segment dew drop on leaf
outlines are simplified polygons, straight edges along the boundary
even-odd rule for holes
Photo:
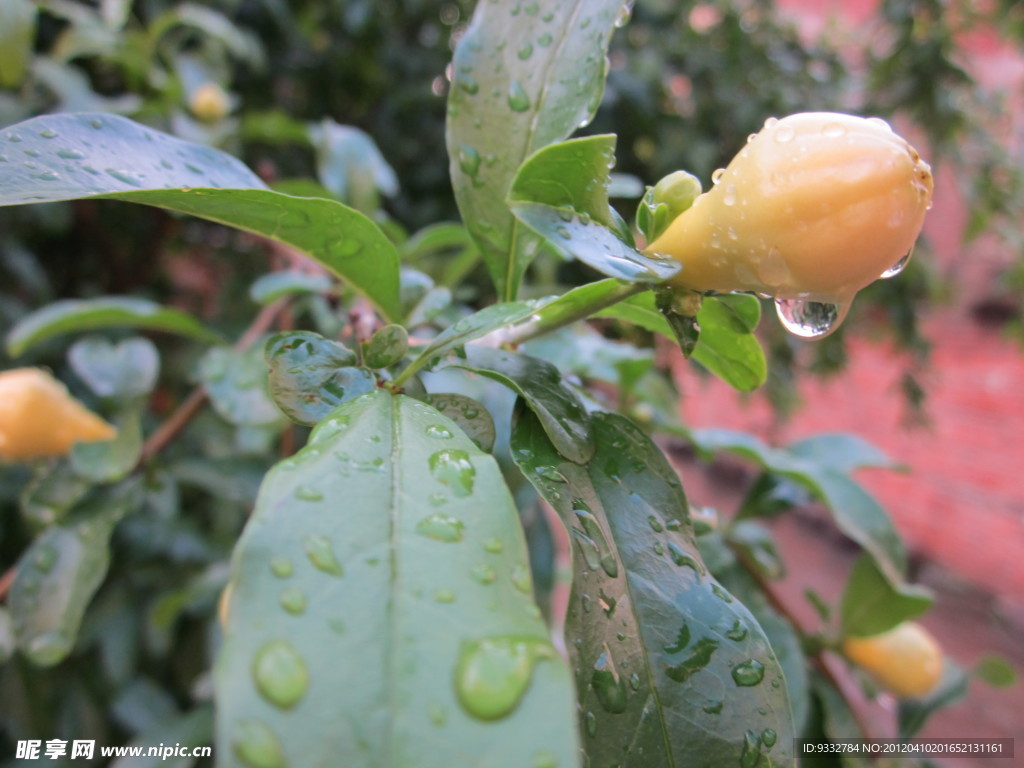
[[[316,569],[334,576],[342,576],[344,571],[334,552],[332,543],[327,537],[320,535],[309,535],[304,540],[304,545],[307,556]]]
[[[275,556],[270,561],[269,566],[272,574],[280,578],[286,578],[291,576],[293,572],[293,564],[288,558],[281,556]]]
[[[279,604],[285,611],[293,615],[299,615],[305,612],[306,604],[306,596],[301,590],[295,587],[288,587],[281,592],[279,596]]]
[[[437,541],[453,543],[462,540],[464,524],[458,519],[448,515],[440,514],[434,514],[420,520],[416,527],[417,533]]]
[[[621,678],[615,666],[607,645],[605,644],[604,649],[595,662],[591,677],[591,683],[598,701],[605,710],[613,714],[620,714],[625,711],[627,704],[627,692],[625,683]]]
[[[510,109],[515,112],[524,112],[530,109],[531,104],[529,98],[519,80],[513,80],[510,86],[507,98],[507,102]]]
[[[319,501],[323,499],[323,494],[314,488],[304,485],[302,485],[297,487],[294,494],[297,499],[305,501]]]
[[[763,664],[755,659],[751,659],[734,667],[731,674],[737,686],[748,687],[757,685],[762,681],[765,673],[765,668]]]
[[[306,692],[309,682],[309,672],[302,658],[290,643],[284,640],[274,640],[263,645],[256,654],[253,664],[253,676],[258,691],[270,703],[285,709],[290,708],[299,702]]]
[[[247,720],[235,723],[232,745],[233,751],[240,761],[250,768],[284,768],[286,762],[280,743],[275,735],[267,725],[257,721]]]
[[[456,497],[467,497],[472,493],[476,471],[471,462],[467,451],[459,449],[449,449],[433,453],[427,461],[431,472],[438,481],[451,488]]]
[[[513,711],[529,688],[535,664],[540,660],[554,657],[553,649],[544,641],[527,637],[491,637],[464,643],[455,669],[455,688],[460,703],[471,716],[487,721],[503,718]]]

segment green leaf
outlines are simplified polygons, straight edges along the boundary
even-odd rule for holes
[[[604,90],[604,60],[616,19],[622,7],[622,0],[540,0],[524,5],[508,3],[478,3],[471,22],[455,49],[448,106],[447,141],[453,187],[462,217],[477,243],[501,298],[514,299],[527,266],[537,253],[538,241],[513,218],[506,204],[506,196],[520,163],[541,148],[566,138],[595,114]]]
[[[851,474],[855,469],[868,468],[895,468],[899,466],[882,451],[871,443],[856,435],[848,433],[821,433],[789,444],[788,449],[794,456],[810,460],[844,474]]]
[[[760,307],[756,298],[738,295],[705,297],[696,318],[701,332],[691,357],[711,372],[741,391],[751,391],[765,382],[767,373],[766,359],[759,342],[753,332],[760,316]],[[644,293],[629,298],[602,311],[599,316],[611,317],[633,323],[676,342],[677,338],[668,322],[656,307],[654,293]]]
[[[967,696],[969,677],[965,671],[946,657],[942,678],[934,689],[923,698],[903,699],[899,700],[898,716],[899,737],[905,739],[913,738],[924,726],[933,713],[951,705]]]
[[[866,637],[886,632],[902,622],[923,614],[929,609],[933,601],[931,593],[923,587],[905,584],[893,585],[879,570],[873,558],[862,553],[855,562],[849,577],[842,597],[840,614],[842,634]]]
[[[61,459],[51,465],[43,465],[32,479],[23,489],[20,500],[21,514],[34,530],[40,530],[57,522],[87,494],[93,483],[75,472],[70,459]]]
[[[267,305],[285,296],[308,293],[324,294],[331,289],[332,282],[329,276],[292,270],[271,273],[264,275],[254,282],[250,288],[250,297],[256,302],[262,305]]]
[[[402,325],[390,324],[382,327],[376,331],[365,345],[363,350],[364,362],[368,367],[377,369],[386,368],[396,364],[403,358],[408,350],[408,333]]]
[[[268,391],[268,370],[264,359],[262,345],[257,344],[247,350],[239,350],[228,347],[213,347],[204,354],[199,363],[199,379],[204,386],[214,409],[219,415],[231,424],[242,426],[272,425],[281,423],[281,413],[275,405]]]
[[[903,584],[907,558],[905,547],[888,514],[864,488],[849,477],[833,468],[827,458],[823,460],[800,457],[785,449],[770,447],[751,434],[721,429],[704,429],[692,431],[693,442],[701,452],[727,451],[757,463],[764,469],[795,481],[804,486],[825,504],[838,528],[870,554],[881,572],[892,586],[897,587]]]
[[[607,382],[621,388],[624,393],[629,391],[634,383],[652,368],[654,360],[653,349],[641,349],[629,343],[607,338],[586,323],[576,323],[530,341],[521,347],[523,351],[532,356],[547,360],[562,371],[582,378]]]
[[[761,577],[767,579],[781,579],[785,574],[785,564],[780,555],[775,538],[771,530],[755,521],[741,519],[733,522],[726,531],[729,543],[742,555],[746,566],[751,568]]]
[[[37,8],[30,0],[5,0],[0,6],[0,89],[14,89],[21,85],[29,68],[32,58],[36,27]]]
[[[119,757],[110,762],[110,768],[165,768],[169,765],[166,756],[160,754],[149,756],[148,749],[158,744],[186,748],[191,748],[208,745],[212,741],[214,714],[210,706],[200,706],[190,712],[159,724],[141,734],[126,746],[143,748],[140,755]]]
[[[547,361],[520,354],[472,345],[466,348],[466,360],[455,365],[497,381],[516,392],[536,414],[545,431],[560,454],[577,463],[587,462],[593,455],[595,447],[590,430],[590,420],[579,397],[563,383],[559,369]]]
[[[118,433],[112,440],[81,442],[73,444],[70,454],[71,467],[76,474],[90,482],[109,484],[120,480],[127,476],[137,465],[141,454],[142,444],[142,434],[141,421],[144,404],[138,400],[130,403],[116,417],[114,421]]]
[[[479,402],[464,395],[452,393],[429,393],[420,398],[425,402],[452,421],[483,451],[489,453],[493,450],[496,434],[494,421],[489,411]]]
[[[678,273],[681,267],[675,260],[645,255],[623,241],[614,231],[583,214],[578,214],[573,209],[528,202],[513,202],[510,208],[517,219],[546,240],[549,246],[565,257],[581,261],[604,275],[631,282],[660,283]]]
[[[843,695],[829,682],[816,674],[812,676],[812,689],[821,709],[821,714],[823,735],[830,741],[840,741],[865,738],[866,734],[861,729],[852,710]],[[837,764],[845,768],[855,768],[864,764],[862,760],[839,753]]]
[[[21,162],[0,163],[0,206],[92,198],[135,202],[193,215],[267,237],[305,252],[367,296],[387,318],[398,317],[398,257],[394,246],[375,223],[357,211],[329,199],[292,197],[265,189],[263,182],[235,158],[212,148],[186,142],[117,116],[92,114],[57,114],[34,118],[6,129],[7,146],[15,146],[19,156],[32,152],[31,167]]]
[[[395,380],[396,385],[401,385],[413,374],[431,363],[436,358],[469,342],[497,330],[517,323],[532,315],[540,305],[536,302],[530,301],[518,301],[494,304],[459,320],[436,336]]]
[[[223,646],[217,663],[217,751],[224,766],[327,764],[442,767],[464,764],[467,755],[494,755],[500,765],[577,764],[578,749],[569,672],[550,642],[531,597],[525,545],[518,516],[496,461],[482,452],[449,420],[425,404],[380,390],[338,407],[313,433],[306,448],[268,473],[255,510],[235,550]]]
[[[144,396],[150,393],[155,385],[159,373],[160,359],[156,346],[146,338],[136,337],[115,343],[101,337],[93,336],[80,339],[68,350],[68,361],[75,372],[98,397],[111,399],[128,400]]]
[[[67,333],[114,327],[126,327],[170,332],[208,343],[218,343],[221,339],[217,334],[204,326],[187,313],[140,298],[103,297],[84,300],[61,300],[50,304],[30,314],[18,322],[7,335],[6,343],[9,354],[17,356],[43,341]]]
[[[560,458],[534,415],[521,408],[512,436],[512,455],[518,466],[560,516],[573,539],[574,579],[566,627],[567,644],[575,670],[584,725],[586,754],[592,765],[650,766],[673,765],[747,765],[792,763],[792,720],[782,670],[754,616],[709,574],[698,553],[678,476],[658,449],[640,429],[616,414],[593,414],[596,454],[584,467]]]
[[[518,170],[508,193],[509,203],[538,203],[583,214],[610,229],[612,224],[608,196],[609,168],[614,164],[616,136],[612,135],[599,135],[569,140],[542,148],[529,157]]]
[[[994,654],[984,654],[978,660],[972,670],[974,675],[989,685],[1002,688],[1014,686],[1019,678],[1013,665],[1004,657]]]
[[[317,154],[317,173],[322,184],[334,196],[356,209],[371,215],[379,208],[379,193],[393,197],[398,191],[398,181],[394,171],[388,164],[373,139],[360,129],[345,125],[340,125],[330,118],[326,118],[318,124],[311,124],[309,128],[309,140]]]
[[[355,367],[356,355],[342,344],[324,338],[318,334],[306,331],[286,331],[271,337],[265,347],[265,360],[269,368],[269,390],[278,408],[295,422],[311,426],[318,422],[340,403],[353,399],[376,389],[376,377],[367,368]]]
[[[133,483],[112,488],[101,493],[84,504],[67,520],[44,531],[20,558],[10,596],[11,615],[19,650],[36,666],[51,666],[63,660],[72,650],[86,607],[105,576],[109,561],[109,541],[114,525],[140,502],[139,487]]]

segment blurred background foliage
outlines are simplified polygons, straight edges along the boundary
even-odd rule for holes
[[[0,125],[53,111],[110,111],[234,153],[282,190],[335,197],[388,223],[388,231],[401,242],[429,224],[457,219],[444,148],[446,72],[454,42],[466,26],[474,3],[425,0],[4,0],[0,7]],[[870,50],[807,41],[769,0],[722,0],[705,3],[641,0],[611,45],[606,99],[586,133],[618,133],[619,210],[628,220],[643,186],[680,167],[710,183],[711,172],[725,163],[768,116],[813,109],[859,112],[911,124],[926,140],[925,156],[954,168],[972,215],[968,236],[995,231],[1020,251],[1013,218],[1024,206],[1020,161],[998,138],[1001,101],[978,88],[963,66],[955,35],[966,28],[995,21],[1004,35],[1024,41],[1024,11],[1014,2],[952,4],[943,0],[884,0]],[[0,668],[0,754],[13,754],[12,740],[89,733],[101,743],[207,740],[210,718],[195,715],[209,700],[216,597],[226,577],[226,561],[263,473],[275,458],[275,430],[231,425],[207,409],[147,475],[146,507],[117,528],[111,572],[88,613],[76,654],[56,670],[36,670],[17,658]],[[59,298],[132,294],[188,309],[235,338],[258,310],[247,291],[257,277],[288,264],[288,257],[248,236],[148,208],[88,202],[0,209],[0,317],[7,328],[29,311]],[[879,282],[863,295],[847,333],[873,318],[919,355],[928,349],[916,326],[916,308],[948,292],[925,259],[916,259],[899,280]],[[767,321],[762,329],[771,348],[770,392],[782,410],[792,404],[790,382],[806,368],[835,372],[844,361],[842,332],[808,350]],[[160,339],[163,372],[145,419],[150,434],[195,381],[199,351],[185,341]],[[0,559],[13,564],[32,537],[31,526],[15,512],[28,472],[4,467],[0,484]],[[547,258],[534,266],[532,291],[546,295],[589,278],[582,267]],[[321,300],[292,322],[334,334],[348,319]],[[48,343],[15,362],[49,365],[76,389],[61,343]],[[459,262],[468,279],[458,296],[470,302],[491,292],[484,271],[470,259]],[[417,264],[441,285],[455,282],[449,259]],[[430,280],[408,280],[409,306],[432,301]],[[1006,289],[1024,294],[1024,270],[1019,259],[1005,271]],[[449,230],[448,252],[466,252],[458,230]],[[919,399],[917,383],[908,376],[907,394]],[[668,409],[675,394],[658,390]]]

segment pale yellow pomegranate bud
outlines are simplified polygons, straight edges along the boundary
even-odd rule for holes
[[[900,697],[916,697],[925,695],[934,689],[942,678],[943,658],[941,648],[933,636],[922,626],[914,622],[904,622],[885,633],[863,638],[849,637],[844,640],[842,648],[844,654],[854,663],[862,668],[880,687]]]
[[[881,277],[893,276],[902,266],[920,232],[926,210],[930,207],[933,184],[930,168],[920,155],[883,120],[835,113],[801,113],[778,120],[771,117],[723,171],[715,172],[714,186],[674,220],[646,250],[674,258],[684,265],[674,284],[700,291],[749,291],[785,300],[848,306],[856,292]]]
[[[0,461],[24,461],[67,454],[75,442],[107,440],[116,436],[116,429],[91,412],[69,394],[64,385],[42,370],[35,368],[23,368],[0,372]]]
[[[192,95],[189,107],[194,115],[203,122],[214,123],[224,118],[228,113],[230,106],[230,101],[228,96],[219,84],[212,82],[207,82],[198,87]]]

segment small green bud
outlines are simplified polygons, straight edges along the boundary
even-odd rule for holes
[[[636,220],[637,227],[644,235],[648,242],[652,242],[665,231],[675,218],[689,208],[702,191],[700,181],[693,175],[685,171],[676,171],[664,177],[653,187],[648,188],[637,209]]]

